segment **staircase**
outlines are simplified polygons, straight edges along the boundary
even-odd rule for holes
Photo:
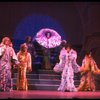
[[[27,73],[28,87],[29,90],[44,90],[57,91],[58,88],[60,84],[61,80],[59,79],[61,79],[61,75],[54,72],[52,71],[54,70],[39,70],[38,73],[39,74]],[[79,84],[79,74],[75,74],[74,81],[75,79],[75,86],[77,87]],[[16,90],[16,81],[17,73],[15,73],[14,76],[13,80],[14,90]]]
[[[46,90],[57,91],[57,90],[59,86],[61,81],[60,78],[61,80],[61,75],[54,72],[52,71],[54,70],[39,70],[38,73],[35,74],[31,73],[27,73],[28,87],[29,90]],[[33,68],[40,69],[42,68],[43,63],[42,59],[43,61],[43,50],[42,50],[40,45],[36,42],[34,44],[36,51],[36,52],[38,56],[35,57]],[[58,49],[56,47],[55,51],[56,49],[55,53],[52,49],[51,52],[51,58],[50,60],[52,65],[54,66],[56,63],[57,62],[53,59],[57,59],[58,55],[57,57],[58,53]],[[78,59],[77,61],[80,66],[82,62],[80,60],[80,52],[82,47],[80,46],[75,46],[77,45],[73,46],[73,48],[77,51],[78,55]],[[22,42],[24,41],[14,40],[15,41],[14,48],[16,52],[16,54],[19,50],[20,44],[24,43]],[[80,82],[79,83],[80,79],[80,75],[78,72],[76,75],[75,73],[74,79],[74,83],[76,87],[78,86]],[[96,90],[100,90],[100,75],[99,75],[95,77],[96,89]],[[17,73],[14,73],[13,83],[13,87],[15,91],[16,89],[16,81]]]
[[[46,90],[57,91],[58,88],[60,84],[61,80],[61,75],[56,73],[52,70],[38,70],[38,73],[35,74],[31,73],[27,73],[28,87],[29,90]],[[40,69],[44,66],[43,61],[43,51],[40,45],[35,41],[34,44],[37,55],[35,58],[35,59],[33,63],[34,63],[33,66],[33,70],[35,67],[35,70]],[[52,65],[53,67],[56,63],[55,59],[57,59],[59,50],[57,49],[59,48],[54,48],[50,50],[51,52],[51,56],[50,60],[51,64],[51,68],[53,68]],[[22,42],[24,41],[14,40],[15,42],[14,48],[17,53],[19,50],[20,44],[24,43]],[[79,84],[80,76],[79,74],[75,74],[74,81],[75,79],[75,86],[77,87]],[[13,83],[13,87],[15,91],[16,89],[16,83],[17,73],[14,73]],[[78,48],[80,47],[77,47],[74,49]]]

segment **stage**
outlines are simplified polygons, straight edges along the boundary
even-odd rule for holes
[[[52,91],[43,91],[35,90],[21,91],[14,90],[10,92],[0,92],[0,99],[99,99],[100,97],[100,91],[92,92],[66,92]]]

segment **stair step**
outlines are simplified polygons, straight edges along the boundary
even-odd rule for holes
[[[28,84],[49,84],[53,85],[51,84],[55,85],[59,85],[61,81],[62,80],[56,80],[50,79],[52,80],[48,79],[26,79],[28,80]],[[79,84],[81,82],[78,80],[74,80],[75,84]],[[14,78],[13,81],[13,83],[16,83],[16,78]]]
[[[60,75],[56,75],[44,74],[27,74],[26,77],[32,79],[60,79],[61,76]],[[17,73],[15,73],[14,76],[15,79],[17,77]]]
[[[52,70],[46,70],[40,69],[38,70],[39,74],[52,74],[61,75],[61,73],[57,73]],[[80,75],[80,73],[73,73],[76,75]]]
[[[57,90],[59,86],[60,85],[56,85],[46,84],[32,84],[28,85],[28,90],[48,90],[57,91]],[[16,90],[16,84],[14,84],[13,87],[14,90]],[[77,87],[79,85],[74,85]]]
[[[58,90],[56,89],[60,86],[58,85],[52,85],[40,84],[30,84],[32,85],[28,85],[28,90],[53,90],[51,91]],[[13,89],[16,90],[16,85],[13,85]]]
[[[56,73],[52,70],[38,70],[38,73],[35,74],[31,73],[27,73],[26,75],[28,82],[28,90],[48,90],[57,91],[58,88],[60,84],[61,80],[61,73]],[[80,79],[79,74],[75,74],[74,77],[75,86],[77,87],[79,85],[80,81]],[[17,74],[19,73],[14,73],[13,82],[14,89],[16,89],[16,84]]]
[[[61,79],[61,75],[49,74],[26,74],[26,77],[32,79],[59,79],[60,80]],[[78,79],[80,78],[76,75],[75,74],[74,79]],[[17,73],[14,73],[14,78],[16,78],[17,77]]]
[[[39,74],[56,74],[60,75],[60,73],[56,73],[52,70],[39,70],[39,72],[38,70]]]

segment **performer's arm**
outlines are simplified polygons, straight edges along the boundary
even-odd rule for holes
[[[28,60],[27,65],[28,71],[32,71],[32,62],[31,55],[32,54],[28,53]]]

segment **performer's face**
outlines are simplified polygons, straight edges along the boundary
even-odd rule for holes
[[[31,37],[28,37],[28,42],[30,42],[31,41]]]
[[[49,32],[45,34],[47,38],[50,38],[51,36],[51,34]]]
[[[20,50],[23,52],[27,52],[27,48],[25,47],[24,47]]]
[[[91,57],[91,53],[87,56]]]
[[[67,52],[69,53],[71,49],[70,47],[67,47]]]
[[[10,43],[11,42],[7,39],[6,41],[5,39],[5,45],[9,45]]]

